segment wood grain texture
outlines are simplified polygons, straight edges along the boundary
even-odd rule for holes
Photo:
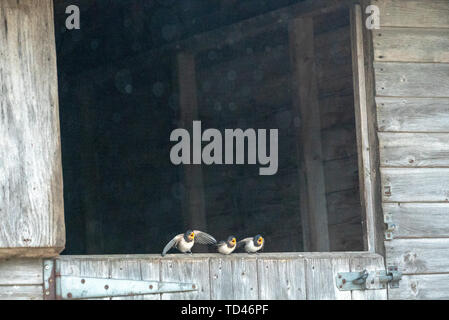
[[[449,97],[449,64],[415,63],[378,62],[374,64],[376,79],[376,89],[377,95],[382,96],[407,97]]]
[[[311,258],[307,258],[306,261],[305,271],[306,277],[306,294],[307,300],[332,300],[336,299],[341,300],[350,300],[351,298],[350,292],[340,291],[335,284],[335,276],[337,272],[350,272],[350,259],[340,258],[333,259]]]
[[[406,274],[412,274],[421,273],[425,274],[430,273],[449,273],[449,239],[439,239],[395,239],[385,242],[386,252],[386,258],[389,264],[396,264],[402,272]]]
[[[449,281],[447,281],[449,274],[434,274],[430,275],[404,275],[401,280],[399,289],[388,289],[388,296],[389,300],[445,300],[449,299]]]
[[[445,28],[449,27],[449,3],[445,0],[428,0],[424,1],[418,0],[380,0],[372,2],[380,8],[380,19],[381,27],[393,26],[402,27],[426,27]]]
[[[259,299],[276,300],[303,300],[306,298],[305,279],[305,259],[258,259],[257,263],[258,271]]]
[[[449,202],[449,168],[381,168],[382,188],[382,196],[384,202]]]
[[[449,132],[449,99],[443,98],[402,98],[376,97],[377,107],[377,112],[379,131],[390,131],[399,132],[403,131],[416,132]]]
[[[184,282],[193,283],[196,285],[197,291],[174,293],[165,293],[161,295],[161,300],[170,300],[193,299],[197,300],[202,299],[210,299],[209,263],[208,259],[200,259],[192,257],[190,260],[161,259],[161,281],[176,282]]]
[[[392,232],[395,239],[400,238],[434,238],[449,237],[449,226],[447,222],[449,218],[449,203],[384,203],[383,208],[384,214],[391,214],[393,222],[398,228]]]
[[[379,185],[377,178],[378,163],[377,142],[375,135],[376,129],[375,107],[373,102],[374,98],[374,76],[372,70],[372,59],[371,55],[372,49],[371,45],[372,43],[371,35],[364,26],[362,10],[362,6],[357,4],[352,7],[350,16],[351,30],[351,46],[353,69],[354,104],[358,155],[357,159],[358,167],[358,178],[360,189],[360,197],[362,205],[362,212],[364,248],[367,250],[382,253],[383,249],[382,242],[383,238],[379,234],[379,227],[381,224],[377,208],[379,207],[379,200],[377,196],[377,192]]]
[[[53,1],[47,0],[20,2],[7,0],[0,3],[0,79],[2,84],[0,98],[0,177],[0,213],[2,217],[2,228],[0,228],[0,257],[15,255],[30,256],[49,256],[57,254],[65,246],[65,234],[63,210],[62,178],[57,83],[56,60],[53,17]],[[15,251],[14,248],[28,248]],[[34,252],[32,248],[40,248]]]
[[[10,286],[0,286],[0,300],[43,300],[43,290],[42,285],[29,285],[21,286],[14,285]]]
[[[414,62],[424,62],[449,63],[449,31],[445,29],[411,28],[383,28],[374,32],[373,31],[374,51],[374,57],[376,61]]]
[[[340,291],[335,285],[335,276],[337,272],[349,272],[351,261],[358,261],[359,266],[369,266],[384,260],[380,255],[367,252],[329,252],[323,253],[313,252],[311,253],[263,253],[255,255],[251,255],[240,253],[224,256],[217,254],[196,254],[192,256],[181,254],[170,254],[162,258],[158,255],[124,255],[62,256],[58,258],[62,275],[89,276],[107,278],[130,278],[134,279],[189,282],[197,285],[199,290],[191,292],[162,294],[162,299],[212,299],[216,300],[229,299],[351,299],[351,292]],[[159,299],[160,295],[147,295],[143,296],[127,297],[134,299]]]
[[[449,167],[449,133],[379,133],[380,158],[381,166],[390,167]]]
[[[7,285],[39,285],[43,284],[42,259],[7,259],[5,260],[0,260],[0,286]]]

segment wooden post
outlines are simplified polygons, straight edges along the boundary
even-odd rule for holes
[[[301,205],[301,208],[307,207],[307,212],[301,212],[302,215],[308,214],[307,219],[303,219],[303,222],[308,221],[308,225],[303,226],[304,231],[308,230],[310,251],[329,251],[329,239],[327,209],[324,173],[322,159],[320,114],[319,109],[317,84],[315,67],[313,17],[293,19],[289,25],[289,38],[293,80],[293,104],[294,114],[300,117],[300,124],[298,130],[298,148],[302,157],[300,166],[304,176],[303,182],[300,187],[304,190],[305,199],[301,199],[301,202],[306,201],[307,205]]]
[[[383,242],[384,238],[384,228],[385,226],[382,215],[379,166],[379,151],[377,136],[377,126],[376,103],[374,97],[374,74],[372,50],[372,40],[371,31],[365,27],[361,6],[357,4],[351,8],[351,34],[353,69],[354,77],[354,99],[358,155],[360,194],[362,204],[364,243],[365,250],[384,254],[385,250]]]
[[[57,255],[65,246],[65,233],[63,207],[63,189],[58,102],[56,57],[52,0],[25,1],[1,0],[0,5],[0,184],[0,257],[11,256],[44,257]]]
[[[206,222],[204,193],[203,182],[202,169],[200,164],[192,164],[188,165],[184,165],[184,177],[185,197],[184,210],[184,224],[186,228],[192,228],[202,230],[206,230],[207,223]],[[193,54],[187,53],[180,53],[177,55],[178,73],[179,99],[180,103],[180,114],[182,127],[188,130],[192,130],[192,126],[193,120],[197,120],[198,112],[197,91],[195,69],[195,62]]]

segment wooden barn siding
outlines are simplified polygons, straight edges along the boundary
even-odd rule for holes
[[[43,280],[42,259],[5,259],[0,261],[0,300],[42,300],[43,296]]]
[[[449,299],[449,293],[449,217],[449,54],[449,0],[418,1],[412,0],[371,1],[380,7],[381,30],[373,30],[374,62],[376,81],[376,96],[378,123],[383,206],[384,213],[391,214],[398,227],[392,241],[385,241],[387,263],[398,264],[405,274],[399,289],[389,289],[389,299]]]
[[[311,299],[337,299],[341,300],[362,299],[386,299],[386,290],[377,290],[369,292],[357,292],[339,291],[335,285],[335,273],[340,272],[356,271],[365,269],[378,270],[383,268],[383,256],[365,252],[352,252],[350,253],[284,253],[280,254],[272,253],[265,253],[252,256],[245,254],[234,254],[226,257],[215,254],[199,254],[191,255],[173,254],[162,258],[158,255],[76,256],[60,256],[62,275],[89,276],[99,276],[109,278],[129,278],[140,280],[181,281],[197,284],[198,291],[178,293],[112,298],[105,299],[217,299],[294,299],[298,300]]]

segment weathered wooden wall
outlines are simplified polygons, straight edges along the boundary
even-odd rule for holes
[[[158,255],[98,256],[60,256],[61,275],[143,280],[177,281],[193,283],[198,287],[198,291],[127,297],[117,297],[111,299],[154,299],[158,300],[181,299],[294,299],[298,300],[331,299],[345,300],[358,299],[387,299],[386,290],[354,291],[339,291],[335,284],[336,272],[343,272],[367,270],[382,270],[384,264],[382,256],[365,252],[354,252],[350,253],[267,253],[249,256],[248,254],[234,254],[230,256],[223,256],[216,254],[196,254],[192,256],[179,254],[169,255],[163,258]]]
[[[42,259],[2,259],[0,262],[0,300],[42,300],[43,296],[43,278]]]
[[[0,257],[9,256],[54,256],[62,250],[65,244],[65,235],[63,209],[61,157],[60,150],[58,96],[53,18],[53,0],[23,1],[21,2],[6,0],[0,2],[0,80],[1,86],[0,107],[0,214],[2,221],[0,232]]]
[[[390,214],[398,229],[393,232],[393,240],[385,242],[387,263],[397,264],[405,274],[399,289],[389,289],[389,299],[449,299],[449,293],[449,244],[449,92],[449,0],[418,1],[414,0],[382,0],[372,2],[380,7],[381,30],[373,30],[374,62],[376,82],[376,95],[383,206],[384,214]]]

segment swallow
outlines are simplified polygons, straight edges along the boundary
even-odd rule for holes
[[[251,237],[240,240],[237,245],[238,247],[243,246],[244,246],[245,251],[248,253],[255,253],[262,249],[264,245],[264,239],[261,235],[257,235],[252,238]]]
[[[227,255],[231,254],[236,248],[237,241],[235,237],[230,235],[226,241],[220,241],[217,245],[217,249],[219,253]]]
[[[170,249],[174,247],[181,252],[186,253],[192,253],[191,250],[195,242],[196,243],[208,245],[211,244],[216,244],[217,242],[215,238],[208,234],[204,232],[196,230],[188,230],[183,234],[179,234],[174,237],[163,249],[162,256],[165,256]]]

